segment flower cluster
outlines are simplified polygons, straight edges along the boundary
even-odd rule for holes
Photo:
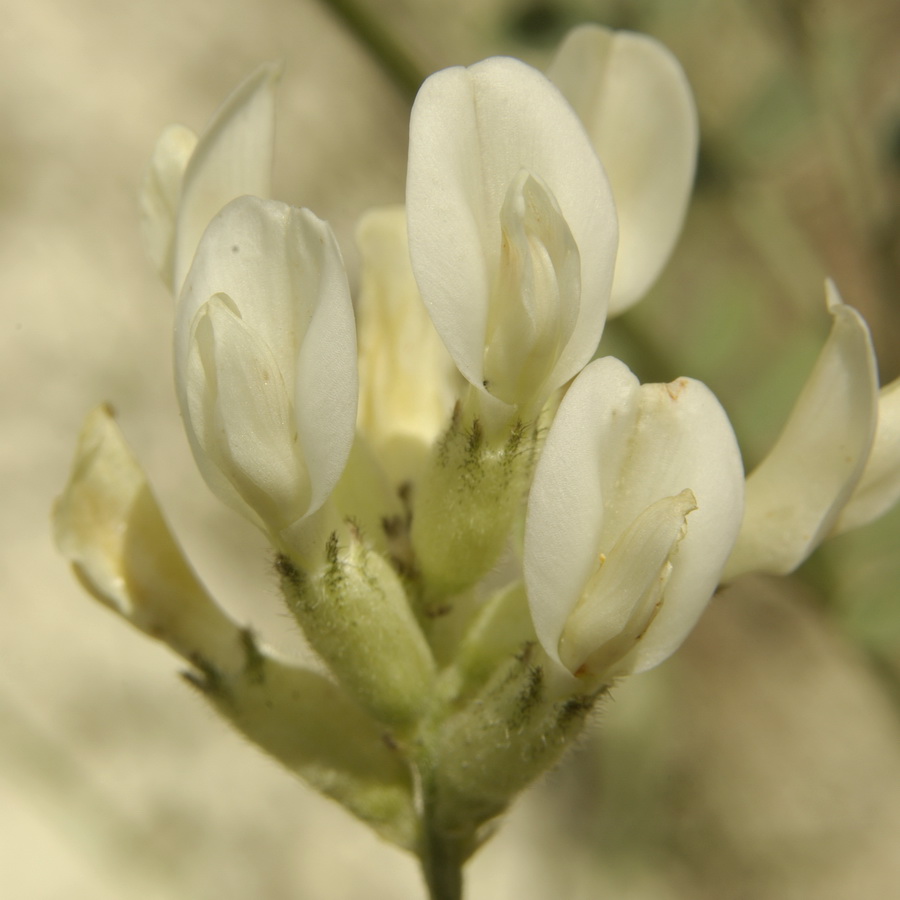
[[[871,343],[864,321],[828,287],[833,331],[777,445],[746,481],[730,420],[709,388],[689,378],[643,386],[620,360],[594,358],[606,318],[636,303],[656,278],[674,246],[688,203],[697,149],[697,118],[687,81],[674,58],[652,38],[590,26],[577,29],[564,41],[547,75],[508,57],[438,72],[423,84],[412,110],[406,206],[367,212],[357,234],[363,264],[355,310],[336,237],[316,215],[269,198],[277,69],[263,66],[231,96],[203,135],[172,127],[159,140],[142,196],[146,244],[176,299],[175,360],[177,394],[193,454],[211,490],[268,535],[285,600],[329,675],[277,658],[219,608],[192,573],[169,533],[144,477],[106,410],[95,411],[86,423],[70,483],[56,508],[57,541],[92,594],[189,661],[192,680],[240,731],[391,839],[419,853],[433,882],[448,855],[465,860],[482,838],[482,827],[570,744],[595,702],[617,678],[660,664],[682,643],[721,581],[749,571],[790,572],[829,534],[870,521],[900,497],[900,387],[878,388]]]

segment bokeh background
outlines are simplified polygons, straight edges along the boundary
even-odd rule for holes
[[[703,134],[696,198],[674,259],[648,299],[607,331],[604,350],[622,355],[644,379],[703,378],[720,394],[752,466],[773,439],[828,330],[821,283],[828,274],[871,323],[884,383],[900,374],[900,7],[896,0],[637,0],[358,0],[355,12],[336,0],[0,0],[0,350],[3,368],[0,487],[0,896],[25,900],[247,900],[414,898],[423,896],[415,864],[231,734],[178,679],[179,662],[84,596],[51,545],[49,509],[65,481],[80,421],[98,401],[111,401],[194,565],[221,601],[288,653],[299,645],[294,625],[279,611],[270,558],[256,533],[215,502],[194,470],[173,397],[170,354],[171,302],[141,253],[135,195],[154,139],[170,120],[202,128],[229,90],[263,59],[283,58],[275,196],[310,207],[333,223],[353,269],[352,224],[367,206],[402,200],[408,108],[418,78],[443,66],[510,52],[542,66],[565,29],[585,19],[650,32],[680,57],[697,94]],[[666,665],[620,688],[581,747],[519,803],[470,868],[470,898],[829,900],[898,896],[900,880],[900,512],[829,544],[791,579],[747,579],[718,596],[685,648]]]

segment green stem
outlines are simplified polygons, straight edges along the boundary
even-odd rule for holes
[[[429,893],[429,900],[462,900],[463,892],[463,870],[464,856],[461,842],[433,828],[431,822],[426,821],[423,839],[424,844],[421,855],[421,863],[424,877]]]
[[[419,67],[402,46],[384,26],[379,18],[368,11],[364,3],[358,4],[350,0],[321,0],[322,4],[334,13],[382,66],[398,87],[410,100],[414,98],[425,76]]]
[[[420,784],[422,808],[422,832],[419,853],[423,875],[428,889],[429,900],[463,900],[463,866],[470,853],[471,842],[463,839],[457,834],[449,832],[441,822],[438,799],[432,774],[428,772],[428,766],[422,774],[422,780]]]

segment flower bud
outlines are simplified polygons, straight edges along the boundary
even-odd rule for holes
[[[357,240],[361,256],[360,288],[356,300],[360,386],[358,427],[395,486],[417,479],[431,446],[447,426],[462,380],[427,314],[410,267],[405,211],[402,206],[371,209],[358,221]]]
[[[243,664],[239,626],[219,607],[195,575],[165,521],[145,475],[130,450],[108,407],[102,406],[90,413],[83,425],[69,482],[55,505],[53,515],[54,535],[59,550],[72,564],[78,578],[94,597],[146,634],[162,641],[187,661],[200,658],[211,661],[219,670],[235,670]]]

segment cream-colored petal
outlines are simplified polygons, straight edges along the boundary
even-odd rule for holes
[[[369,210],[359,221],[356,238],[362,257],[360,288],[356,306],[359,349],[360,393],[357,424],[395,484],[416,476],[431,445],[446,428],[462,382],[425,309],[409,263],[405,208],[398,206]]]
[[[69,482],[54,508],[54,536],[60,552],[71,561],[80,581],[98,599],[147,634],[162,641],[187,660],[202,658],[222,669],[237,669],[244,664],[239,627],[216,605],[195,576],[167,526],[147,482],[107,407],[100,407],[88,416],[82,430]]]
[[[197,134],[182,125],[171,125],[165,129],[158,140],[142,184],[140,200],[142,235],[146,252],[166,285],[171,288],[174,278],[174,250],[176,218],[184,173],[197,144]]]
[[[554,198],[581,254],[581,296],[576,327],[561,354],[557,374],[562,384],[574,375],[593,355],[603,327],[614,262],[617,233],[614,207],[607,179],[578,118],[556,88],[539,72],[512,58],[492,58],[471,67],[447,69],[432,76],[422,86],[412,111],[407,196],[411,259],[418,286],[436,328],[462,374],[478,388],[483,388],[483,363],[491,296],[500,267],[502,251],[501,210],[510,185],[522,170],[541,179]]]
[[[877,424],[873,445],[860,479],[839,516],[831,534],[836,534],[868,524],[889,511],[900,499],[900,378],[881,389],[878,402]]]
[[[563,42],[547,74],[562,91],[583,122],[609,178],[618,213],[619,243],[609,314],[614,315],[624,311],[642,297],[662,271],[680,232],[692,190],[699,135],[696,109],[692,92],[680,64],[664,46],[649,36],[626,32],[615,32],[597,25],[583,25],[573,30]]]
[[[274,140],[274,90],[281,68],[278,64],[265,64],[259,68],[228,97],[200,138],[184,173],[178,207],[174,248],[172,291],[178,296],[203,232],[216,214],[233,199],[248,194],[266,198],[270,195]]]
[[[839,515],[859,481],[872,446],[877,418],[877,378],[875,360],[868,328],[857,311],[843,303],[830,281],[826,287],[828,308],[833,320],[830,335],[774,447],[747,478],[745,515],[738,542],[724,574],[727,580],[752,570],[784,575],[798,567],[832,530]]]

